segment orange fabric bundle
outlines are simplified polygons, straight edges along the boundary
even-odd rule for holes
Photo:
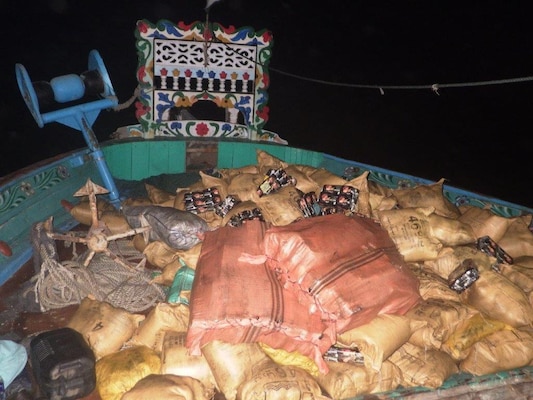
[[[319,314],[309,315],[305,306],[300,304],[294,292],[284,290],[274,271],[269,268],[264,263],[251,263],[240,257],[244,252],[256,256],[262,256],[262,242],[267,226],[264,221],[249,221],[238,227],[225,226],[213,231],[206,232],[197,266],[190,299],[190,319],[186,342],[191,355],[200,355],[202,346],[214,340],[218,340],[233,344],[242,343],[261,342],[273,348],[283,349],[290,352],[297,351],[315,361],[321,372],[326,373],[327,367],[321,355],[335,342],[335,334],[333,324],[322,321]]]
[[[307,304],[310,315],[319,314],[323,320],[336,320],[336,328],[339,333],[367,323],[380,314],[403,314],[413,307],[420,299],[417,279],[404,262],[387,231],[370,219],[356,216],[352,217],[341,214],[332,214],[298,221],[288,225],[271,227],[266,233],[264,243],[268,266],[278,274],[285,288],[297,294],[302,304]]]

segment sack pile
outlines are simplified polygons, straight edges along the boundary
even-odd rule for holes
[[[175,193],[163,193],[150,186],[150,199],[132,201],[136,215],[148,215],[157,220],[157,208],[171,208],[199,216],[202,236],[193,236],[188,246],[176,248],[159,226],[158,236],[136,236],[133,244],[160,273],[154,280],[172,291],[172,300],[158,305],[143,315],[133,314],[87,297],[68,326],[80,331],[97,355],[97,386],[102,399],[166,398],[207,399],[220,392],[228,399],[341,399],[405,387],[421,386],[438,389],[451,375],[461,372],[482,375],[529,365],[533,359],[533,233],[529,230],[532,215],[504,218],[487,209],[449,202],[443,191],[444,180],[411,188],[390,189],[368,179],[368,172],[348,181],[323,169],[286,163],[258,149],[256,165],[219,171],[217,177],[201,172],[199,181],[187,188],[177,188]],[[120,231],[129,220],[117,211],[105,210],[105,221],[113,232]],[[188,224],[173,220],[173,237],[183,237]],[[82,216],[83,202],[70,212]]]

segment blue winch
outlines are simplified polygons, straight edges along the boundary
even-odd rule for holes
[[[89,52],[88,63],[88,70],[79,75],[71,74],[55,77],[48,82],[44,81],[32,82],[24,66],[18,62],[15,67],[18,85],[25,102],[39,127],[43,127],[45,123],[57,122],[82,132],[105,185],[109,192],[109,200],[115,207],[119,207],[119,194],[95,135],[91,128],[101,110],[114,108],[119,104],[103,61],[97,50],[93,50]],[[45,112],[41,111],[49,108],[54,110]],[[66,108],[59,108],[65,104]]]

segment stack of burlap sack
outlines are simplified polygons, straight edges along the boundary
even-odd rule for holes
[[[533,234],[529,229],[532,216],[502,217],[487,209],[449,202],[443,191],[443,179],[433,184],[392,190],[368,179],[368,172],[348,181],[323,169],[287,163],[257,149],[257,164],[241,168],[221,170],[218,177],[201,173],[199,182],[170,194],[147,185],[149,199],[130,199],[127,204],[159,206],[185,210],[185,194],[215,187],[223,198],[230,195],[241,200],[223,217],[212,211],[196,214],[210,225],[201,242],[187,249],[176,250],[159,240],[146,242],[139,234],[132,241],[151,266],[161,272],[154,280],[161,285],[175,288],[177,272],[185,266],[195,271],[193,284],[180,286],[179,302],[163,302],[143,314],[135,314],[87,296],[68,325],[81,333],[95,352],[98,390],[102,399],[211,399],[217,392],[229,399],[340,399],[404,387],[422,386],[437,389],[450,375],[460,372],[482,375],[529,365],[533,359],[533,304]],[[304,193],[319,192],[324,185],[349,185],[359,190],[356,211],[305,218],[297,203]],[[283,168],[296,182],[263,196],[257,190],[268,170]],[[459,291],[450,288],[450,277],[465,261],[479,272],[476,280]],[[122,214],[101,203],[100,217],[115,234],[130,228]],[[331,347],[355,350],[362,357],[356,362],[336,361],[322,357]],[[477,248],[477,239],[488,236],[507,253],[506,261]],[[227,225],[232,216],[259,207],[263,220],[245,221],[240,227]],[[84,202],[70,210],[80,222],[90,224]]]

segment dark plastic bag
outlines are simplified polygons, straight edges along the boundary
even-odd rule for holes
[[[204,233],[209,230],[207,222],[200,217],[190,212],[168,207],[152,205],[146,206],[124,206],[122,209],[123,214],[132,228],[139,228],[143,226],[150,226],[151,228],[147,235],[149,241],[161,241],[170,247],[177,250],[188,250],[197,244],[202,241]]]

